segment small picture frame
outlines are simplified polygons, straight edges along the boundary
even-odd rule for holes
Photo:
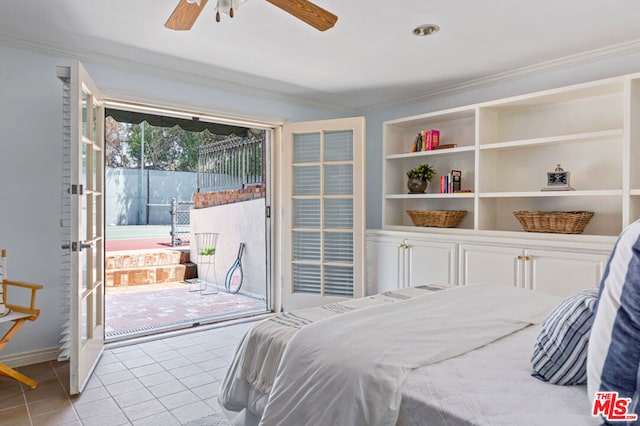
[[[551,172],[547,172],[547,182],[546,187],[541,190],[543,191],[566,190],[574,190],[570,185],[570,172],[563,169],[559,163],[555,170]]]

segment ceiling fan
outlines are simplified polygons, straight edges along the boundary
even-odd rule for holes
[[[333,27],[338,17],[330,12],[314,4],[307,0],[265,0],[299,19],[319,30],[324,31]],[[187,30],[191,29],[203,8],[207,4],[208,0],[181,0],[165,24],[165,27],[175,30]],[[219,22],[221,12],[232,17],[234,16],[234,8],[237,9],[240,3],[246,0],[217,0],[216,11],[216,21]]]

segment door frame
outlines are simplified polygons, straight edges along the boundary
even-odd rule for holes
[[[267,311],[276,311],[280,304],[276,281],[277,266],[274,262],[279,262],[276,249],[277,245],[278,219],[276,200],[279,187],[276,187],[278,180],[279,169],[275,163],[275,154],[284,120],[266,117],[234,116],[228,113],[209,112],[203,111],[202,107],[181,104],[141,97],[133,97],[123,94],[110,94],[105,90],[104,102],[105,108],[107,108],[188,119],[193,119],[237,126],[262,129],[267,132],[264,149],[265,155],[265,206],[270,208],[270,217],[265,216],[265,233],[267,253],[265,258],[267,286],[266,290],[267,306]],[[204,327],[210,323],[202,323]],[[194,330],[189,328],[185,332]]]

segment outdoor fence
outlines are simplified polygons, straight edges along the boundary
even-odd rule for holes
[[[190,213],[193,207],[193,202],[178,201],[172,197],[170,206],[171,222],[171,245],[174,247],[190,242]]]
[[[250,137],[232,137],[200,147],[198,153],[197,182],[198,192],[208,192],[243,188],[249,185],[263,183],[264,159],[263,151],[265,136],[265,132],[259,135]]]

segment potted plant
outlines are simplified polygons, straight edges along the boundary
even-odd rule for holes
[[[425,163],[420,165],[413,169],[412,169],[407,172],[408,179],[407,186],[409,190],[409,193],[424,193],[427,188],[427,184],[431,181],[435,174],[434,168],[430,165]]]

